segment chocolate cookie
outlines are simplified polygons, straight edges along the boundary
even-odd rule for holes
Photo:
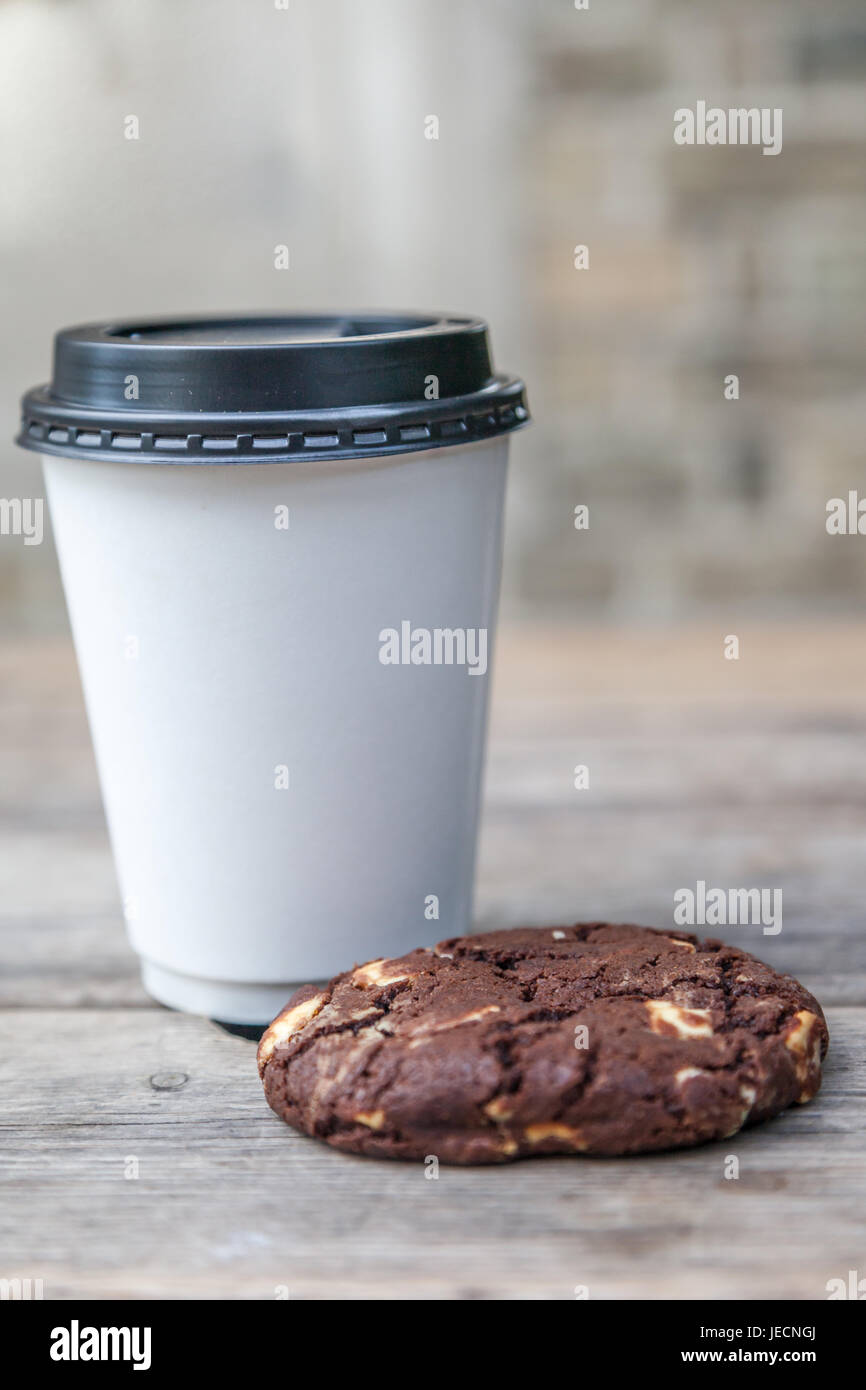
[[[679,1147],[727,1137],[817,1093],[829,1035],[820,1006],[804,988],[737,948],[687,935],[632,926],[591,923],[556,929],[517,929],[455,939],[393,959],[375,960],[336,977],[325,987],[303,986],[262,1036],[257,1057],[268,1103],[281,1118],[340,1149],[384,1157],[481,1164],[546,1153],[622,1154]]]

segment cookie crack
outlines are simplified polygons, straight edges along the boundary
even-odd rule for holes
[[[380,1010],[375,1019],[369,1014],[363,1019],[350,1019],[323,1026],[307,1037],[302,1033],[289,1040],[289,1047],[293,1042],[297,1043],[290,1052],[285,1052],[284,1061],[286,1066],[304,1054],[321,1039],[352,1033],[356,1035],[365,1028],[373,1026],[386,1014],[387,1010]]]
[[[290,1054],[292,1060],[305,1052],[320,1039],[350,1032],[357,1034],[367,1028],[372,1027],[390,1014],[396,997],[411,990],[412,981],[397,982],[378,991],[368,991],[371,996],[367,1007],[376,1010],[376,1017],[365,1011],[364,1016],[338,1020],[330,1024],[320,1025],[306,1037],[303,1033],[297,1035],[297,1045]],[[383,1038],[391,1036],[383,1033]]]
[[[742,967],[742,958],[730,955],[718,961],[720,975],[716,988],[720,993],[725,1017],[717,1032],[723,1034],[728,1032],[743,1031],[762,1039],[779,1034],[801,1006],[798,1001],[786,999],[777,992],[773,981],[749,981],[745,988],[737,989],[731,972]],[[745,1023],[739,1023],[732,1019],[733,1009],[742,998],[760,1001],[775,1001],[780,1007],[780,1012],[770,1025],[762,1026],[755,1020],[750,1020],[747,1029]],[[721,946],[720,950],[729,949]]]
[[[581,1102],[594,1083],[597,1075],[600,1059],[600,1049],[592,1046],[587,1050],[586,1061],[586,1066],[582,1077],[561,1096],[559,1105],[553,1116],[554,1122],[560,1122],[571,1107]]]

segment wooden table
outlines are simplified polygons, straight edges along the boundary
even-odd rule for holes
[[[861,925],[866,824],[866,642],[854,625],[740,630],[740,661],[723,659],[724,625],[683,631],[508,630],[499,645],[479,873],[477,927],[601,918],[670,926],[674,891],[703,879],[710,885],[782,888],[783,931],[766,937],[755,927],[728,928],[727,936],[801,978],[827,1006],[832,1040],[824,1087],[816,1101],[726,1142],[679,1154],[627,1159],[547,1158],[496,1169],[442,1169],[436,1182],[421,1167],[349,1158],[290,1131],[266,1109],[254,1065],[254,1044],[202,1019],[166,1011],[144,996],[124,933],[74,662],[66,642],[6,643],[0,656],[0,1191],[0,1278],[43,1279],[45,1298],[504,1297],[571,1299],[580,1285],[594,1298],[826,1298],[826,1280],[866,1271],[863,1059],[866,1018],[866,946]],[[590,789],[576,792],[572,770],[580,762],[590,767]],[[739,1179],[723,1176],[728,1154],[739,1158]]]

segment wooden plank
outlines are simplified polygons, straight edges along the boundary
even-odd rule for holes
[[[850,628],[805,631],[780,629],[744,637],[743,669],[733,675],[704,630],[647,634],[570,630],[506,630],[500,643],[480,848],[477,926],[609,917],[670,925],[674,890],[701,878],[721,884],[769,883],[784,890],[784,928],[779,938],[737,936],[747,948],[798,974],[828,1000],[866,1001],[866,942],[861,931],[860,869],[866,818],[866,764],[853,754],[866,730],[860,681],[866,666]],[[0,1005],[143,1004],[134,960],[127,948],[74,661],[67,643],[11,643],[0,656]],[[575,792],[572,771],[578,760],[591,766],[591,788]]]
[[[254,1065],[254,1046],[201,1020],[160,1010],[0,1014],[3,1094],[0,1230],[3,1277],[44,1278],[46,1297],[271,1298],[280,1285],[293,1297],[497,1297],[573,1299],[575,1285],[587,1285],[591,1298],[823,1298],[827,1280],[862,1266],[866,1230],[863,1063],[866,1010],[845,1008],[831,1013],[833,1043],[825,1086],[816,1102],[727,1141],[689,1152],[625,1160],[539,1159],[497,1170],[441,1168],[438,1181],[426,1180],[422,1164],[392,1164],[343,1156],[291,1131],[266,1110]],[[153,1090],[151,1075],[187,1073],[180,1090]],[[739,1159],[740,1177],[726,1181],[723,1164],[731,1153]],[[138,1160],[139,1178],[125,1178],[129,1158]]]
[[[82,915],[31,916],[0,919],[0,1009],[38,1008],[63,1009],[125,1006],[138,1009],[152,1004],[141,985],[139,962],[127,940],[119,911],[114,916]]]
[[[435,1183],[420,1168],[343,1157],[287,1129],[264,1107],[250,1043],[148,1003],[125,937],[74,660],[65,642],[10,643],[0,651],[0,1277],[42,1277],[49,1297],[273,1297],[278,1285],[295,1297],[571,1297],[585,1283],[592,1298],[822,1298],[827,1280],[864,1267],[864,1045],[866,957],[862,931],[861,863],[866,817],[866,769],[862,760],[866,650],[854,625],[747,631],[740,664],[722,662],[720,626],[657,633],[533,629],[505,632],[499,645],[479,867],[478,926],[609,917],[670,925],[674,889],[696,882],[782,887],[784,931],[773,938],[748,927],[718,931],[809,984],[830,1009],[833,1043],[825,1086],[816,1102],[724,1144],[680,1154],[628,1160],[544,1159],[498,1170],[443,1170]],[[165,1072],[189,1075],[179,1090],[154,1091],[149,1077]],[[591,767],[591,790],[575,792],[571,771],[578,761]],[[726,1152],[741,1159],[737,1182],[721,1176]],[[140,1177],[123,1177],[129,1156],[139,1158]]]

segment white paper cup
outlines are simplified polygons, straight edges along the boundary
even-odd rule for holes
[[[486,712],[498,589],[508,437],[499,436],[413,452],[229,466],[44,454],[45,480],[128,929],[150,994],[167,1004],[236,1023],[267,1022],[298,983],[326,978],[360,960],[400,953],[469,928]]]

